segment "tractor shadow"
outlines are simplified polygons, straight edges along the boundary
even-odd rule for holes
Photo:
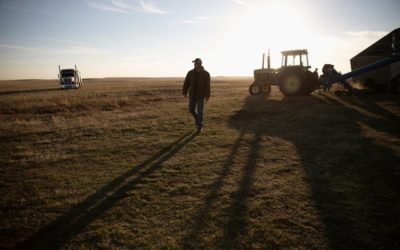
[[[252,194],[252,186],[257,165],[255,160],[262,154],[260,142],[263,138],[270,137],[280,138],[293,144],[299,157],[300,165],[304,170],[306,182],[310,188],[311,197],[324,227],[323,237],[330,248],[336,249],[381,248],[398,248],[400,243],[397,237],[400,233],[400,181],[400,153],[398,147],[379,142],[379,135],[383,134],[399,140],[400,136],[400,116],[378,105],[379,101],[389,102],[400,108],[396,97],[386,96],[337,97],[329,94],[314,94],[306,97],[284,98],[280,100],[251,96],[247,97],[241,110],[234,112],[229,121],[230,125],[241,132],[235,143],[219,177],[214,183],[200,208],[193,219],[192,229],[183,241],[184,248],[194,248],[198,246],[199,235],[206,227],[210,216],[212,204],[219,199],[218,193],[224,184],[224,180],[229,174],[244,135],[249,134],[253,137],[241,178],[230,205],[226,210],[227,218],[221,225],[222,233],[218,240],[219,247],[225,249],[240,249],[249,247],[248,242],[256,242],[266,247],[274,247],[247,234],[251,224],[249,220],[249,198]],[[378,135],[378,139],[368,136],[364,129],[368,128],[374,135]],[[269,234],[267,229],[252,234],[262,235]]]
[[[148,159],[133,167],[129,170],[104,186],[95,193],[71,208],[56,220],[45,226],[28,239],[17,246],[18,249],[61,249],[67,243],[85,229],[89,225],[117,203],[127,197],[129,192],[135,189],[138,184],[151,175],[163,167],[163,163],[172,157],[177,153],[198,134],[191,132],[186,134]]]

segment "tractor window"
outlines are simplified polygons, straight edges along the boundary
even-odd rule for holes
[[[286,61],[286,66],[300,66],[301,64],[301,59],[300,55],[288,55]]]
[[[307,67],[309,66],[308,57],[308,56],[306,53],[305,55],[301,55],[302,65],[302,66]]]

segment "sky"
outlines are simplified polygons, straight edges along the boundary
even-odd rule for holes
[[[310,66],[321,69],[325,63],[333,63],[336,69],[344,73],[350,70],[349,59],[389,32],[400,26],[400,0],[339,0],[331,1],[309,0],[138,0],[0,0],[0,79],[52,79],[57,78],[59,64],[63,68],[72,68],[76,63],[84,78],[111,77],[167,77],[184,76],[193,66],[191,61],[198,57],[203,59],[204,66],[212,76],[251,76],[254,69],[261,67],[262,54],[271,49],[272,68],[280,67],[281,59],[280,51],[290,49],[308,49]]]

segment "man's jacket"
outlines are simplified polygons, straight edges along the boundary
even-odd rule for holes
[[[206,98],[210,97],[210,74],[202,67],[200,71],[197,71],[194,69],[188,72],[184,82],[183,89],[183,95],[186,95],[189,91],[189,97],[194,98]]]

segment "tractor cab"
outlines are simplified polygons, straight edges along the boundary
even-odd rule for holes
[[[281,67],[283,68],[290,67],[294,67],[311,68],[309,65],[308,57],[308,53],[306,49],[302,50],[292,50],[282,51],[282,62]]]

